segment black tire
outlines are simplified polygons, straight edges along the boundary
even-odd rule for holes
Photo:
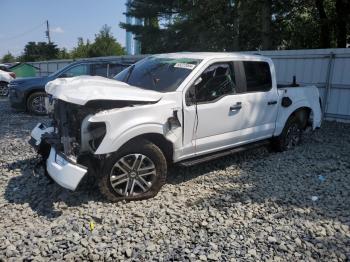
[[[279,152],[285,151],[291,149],[296,146],[300,144],[302,139],[303,124],[301,120],[296,116],[292,115],[287,121],[283,130],[279,137],[275,137],[273,138],[271,144],[273,150]]]
[[[0,97],[4,97],[8,96],[9,92],[9,90],[8,83],[3,81],[0,81]]]
[[[39,92],[32,93],[28,98],[27,101],[27,108],[28,112],[32,113],[36,115],[46,115],[45,102],[45,97],[48,95],[44,92],[39,91]]]
[[[159,147],[145,139],[135,139],[125,145],[118,151],[107,158],[103,164],[101,173],[99,176],[99,188],[101,193],[109,200],[114,202],[124,200],[129,201],[147,199],[155,196],[166,182],[167,168],[167,160]],[[150,175],[142,174],[147,170],[152,174]],[[111,185],[114,178],[114,182],[115,188]],[[144,188],[146,184],[148,188]],[[136,171],[136,166],[138,167]]]

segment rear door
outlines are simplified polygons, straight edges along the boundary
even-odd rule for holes
[[[275,124],[277,116],[278,108],[277,102],[278,100],[277,88],[274,83],[270,66],[268,62],[262,61],[237,61],[236,64],[240,71],[240,81],[241,89],[244,90],[240,96],[244,102],[245,114],[249,117],[246,117],[245,134],[243,138],[245,140],[258,140],[270,137],[272,136],[275,128]]]
[[[94,76],[98,76],[107,77],[107,70],[108,64],[106,63],[94,63],[90,65],[91,69],[91,75]]]

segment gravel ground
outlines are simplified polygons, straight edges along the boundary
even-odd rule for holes
[[[154,199],[128,203],[109,203],[102,198],[94,187],[84,187],[75,192],[70,192],[49,181],[43,174],[38,158],[27,142],[30,131],[37,122],[45,119],[11,111],[6,100],[0,100],[0,260],[99,260],[113,261],[120,260],[148,261],[153,260],[167,261],[171,260],[184,261],[189,260],[252,261],[261,260],[350,261],[350,124],[327,122],[312,137],[308,137],[301,146],[292,151],[281,153],[269,153],[263,148],[189,168],[171,168],[168,183]]]

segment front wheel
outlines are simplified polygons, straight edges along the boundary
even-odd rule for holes
[[[47,95],[45,92],[36,92],[32,94],[31,94],[28,99],[27,102],[27,110],[31,113],[35,114],[36,115],[45,115],[46,113],[45,103],[45,99]]]
[[[143,139],[138,139],[130,142],[117,152],[108,157],[103,165],[101,174],[99,178],[99,187],[102,194],[108,199],[112,201],[128,200],[140,200],[154,197],[159,191],[165,182],[166,181],[167,163],[163,153],[155,144]]]
[[[294,116],[291,116],[288,120],[280,136],[273,138],[272,143],[272,148],[276,151],[280,152],[285,151],[291,149],[300,144],[302,137],[302,124],[298,117]]]

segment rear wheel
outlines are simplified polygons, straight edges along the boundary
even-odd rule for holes
[[[301,120],[297,117],[295,116],[291,116],[288,120],[280,136],[273,138],[272,142],[272,146],[274,150],[280,152],[285,151],[291,149],[300,144],[302,137],[303,124]]]
[[[150,198],[155,196],[166,181],[167,163],[163,153],[155,144],[143,139],[138,139],[129,143],[120,150],[111,156],[106,160],[102,169],[102,173],[99,178],[99,186],[101,193],[111,201],[128,200],[140,200]]]
[[[0,81],[0,96],[8,96],[9,92],[8,83],[3,81]]]
[[[28,99],[27,102],[27,110],[31,113],[38,115],[44,115],[46,114],[45,101],[45,97],[48,95],[44,92],[36,92],[32,94],[31,94]]]

